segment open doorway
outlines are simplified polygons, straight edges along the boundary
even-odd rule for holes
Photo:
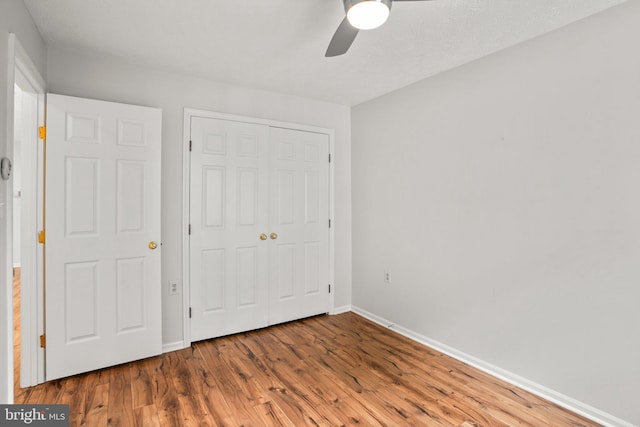
[[[15,58],[14,68],[13,117],[13,169],[12,180],[13,202],[12,216],[13,220],[13,259],[14,279],[13,284],[14,332],[14,397],[19,394],[20,389],[43,382],[45,378],[44,351],[38,344],[38,336],[44,333],[43,254],[42,246],[38,242],[38,231],[43,229],[44,146],[39,137],[39,127],[44,125],[44,82],[18,41],[12,36],[9,43],[13,43]]]

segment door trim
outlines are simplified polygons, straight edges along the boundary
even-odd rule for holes
[[[183,213],[182,217],[183,235],[182,249],[183,281],[182,291],[183,299],[183,349],[191,346],[191,332],[189,315],[190,297],[190,272],[189,235],[188,231],[190,214],[190,155],[189,148],[191,121],[192,117],[198,117],[242,122],[323,134],[329,136],[329,152],[332,159],[329,165],[329,216],[332,222],[329,232],[329,280],[332,286],[330,295],[329,312],[333,312],[335,305],[335,238],[334,167],[334,147],[335,131],[331,129],[294,123],[211,111],[191,108],[184,108],[183,135]]]
[[[36,237],[38,230],[44,229],[43,221],[44,181],[43,165],[44,157],[44,141],[36,140],[36,148],[32,151],[37,158],[34,185],[24,193],[30,195],[29,199],[23,199],[23,204],[32,206],[35,218],[31,235],[21,235],[21,245],[22,251],[25,255],[23,264],[33,266],[32,270],[29,275],[21,277],[20,291],[21,307],[21,322],[20,329],[21,339],[20,386],[25,387],[43,383],[45,379],[45,364],[44,349],[40,348],[38,336],[44,333],[44,286],[43,263],[43,247],[37,243]],[[13,88],[17,78],[17,73],[21,74],[37,95],[37,123],[33,124],[33,132],[35,136],[37,127],[45,125],[45,81],[15,35],[12,32],[9,36],[9,67],[13,72],[10,94],[11,126],[13,130],[13,112],[15,101],[13,97]],[[13,131],[11,131],[10,140],[13,146]],[[13,339],[10,347],[13,349]],[[10,381],[13,385],[13,375]],[[13,337],[13,329],[10,336]],[[28,277],[32,278],[27,282]]]

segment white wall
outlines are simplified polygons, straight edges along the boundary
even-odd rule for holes
[[[50,92],[60,94],[157,107],[163,109],[162,186],[162,235],[163,247],[162,262],[163,298],[163,342],[167,344],[182,340],[182,317],[181,297],[167,296],[166,288],[169,281],[182,282],[182,166],[182,154],[183,108],[188,107],[228,113],[318,126],[335,129],[336,227],[336,306],[349,305],[351,293],[350,154],[350,111],[348,107],[260,90],[238,87],[142,67],[109,57],[52,48],[48,55],[48,85]]]
[[[632,423],[640,425],[640,203],[640,2],[633,1],[559,30],[352,108],[353,240],[353,305],[408,329]],[[389,270],[392,284],[383,284],[383,270]]]
[[[0,1],[0,158],[12,154],[12,149],[7,142],[12,140],[13,127],[11,121],[13,117],[13,77],[9,75],[8,66],[10,62],[8,47],[9,33],[14,33],[42,75],[45,76],[45,46],[31,18],[22,1]],[[12,356],[13,352],[11,258],[7,249],[10,244],[12,211],[9,201],[12,196],[11,191],[11,181],[0,181],[0,364],[0,403],[5,403],[12,400],[13,380]]]

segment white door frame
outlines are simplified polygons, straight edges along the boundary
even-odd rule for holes
[[[300,124],[210,111],[190,108],[184,108],[183,135],[183,240],[182,244],[183,252],[183,339],[183,348],[189,347],[191,343],[190,320],[189,315],[190,297],[190,269],[189,236],[188,232],[190,215],[190,153],[189,149],[191,117],[199,117],[243,122],[324,134],[329,136],[329,152],[332,160],[329,164],[329,217],[333,223],[329,231],[329,279],[331,284],[335,285],[335,253],[334,198],[334,163],[333,159],[335,130]],[[331,313],[335,306],[335,286],[331,287],[329,310]]]
[[[25,282],[21,281],[20,291],[21,305],[21,362],[20,377],[21,387],[31,386],[44,382],[44,350],[38,346],[38,336],[44,332],[43,291],[43,249],[37,242],[37,231],[43,228],[43,188],[44,178],[43,169],[44,145],[36,140],[31,148],[29,157],[24,156],[23,160],[32,160],[29,169],[37,177],[31,181],[31,187],[23,193],[30,195],[28,199],[23,199],[23,206],[31,206],[32,215],[29,220],[33,226],[31,235],[21,234],[21,246],[25,265],[31,266]],[[14,116],[14,88],[18,74],[25,79],[37,95],[37,123],[32,123],[34,136],[38,127],[45,125],[45,82],[14,33],[9,35],[9,79],[7,125],[8,131],[8,144],[13,148],[14,140],[13,136]],[[12,206],[8,214],[13,222]],[[14,362],[12,350],[11,355],[11,366]],[[13,337],[13,329],[10,336]],[[13,313],[12,306],[10,312]]]

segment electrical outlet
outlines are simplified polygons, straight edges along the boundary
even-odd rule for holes
[[[171,295],[177,295],[178,293],[178,284],[173,282],[170,282],[168,288],[168,294]]]
[[[390,275],[390,273],[386,271],[384,273],[384,283],[389,284],[391,284]]]

